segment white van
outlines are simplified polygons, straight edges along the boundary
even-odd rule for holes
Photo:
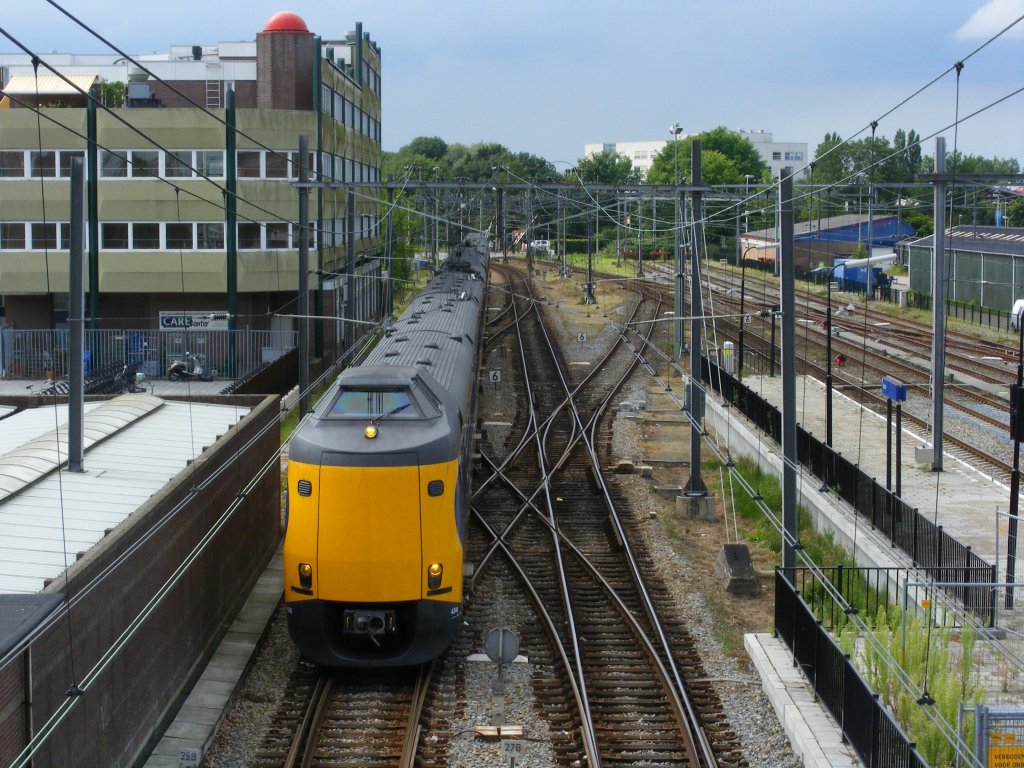
[[[1019,299],[1014,302],[1010,317],[1010,326],[1011,330],[1016,331],[1020,330],[1022,319],[1022,315],[1024,315],[1024,299]]]
[[[535,240],[530,243],[530,247],[533,251],[538,252],[548,252],[550,248],[550,242],[547,240]]]

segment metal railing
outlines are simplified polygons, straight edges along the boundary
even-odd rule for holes
[[[164,376],[169,364],[187,353],[204,355],[207,369],[216,370],[217,378],[239,378],[265,362],[271,361],[297,346],[297,331],[226,330],[194,330],[164,331],[150,330],[86,330],[85,335],[86,376],[92,370],[126,362],[136,364],[139,371],[152,378]],[[70,333],[67,329],[47,330],[24,330],[0,327],[0,373],[4,378],[21,379],[61,379],[67,375]]]
[[[1004,331],[1010,331],[1011,311],[959,300],[947,300],[945,304],[945,312],[946,316]],[[906,305],[912,308],[931,311],[932,307],[932,297],[928,294],[917,291],[907,291]],[[890,296],[879,297],[891,303],[898,303],[898,297],[894,293]]]
[[[864,472],[860,468],[797,425],[797,460],[879,531],[911,558],[914,567],[921,569],[929,578],[947,584],[941,588],[992,627],[995,619],[990,587],[973,585],[978,574],[990,574],[992,586],[997,582],[995,567],[972,552],[972,547],[957,540]],[[776,442],[781,444],[782,412],[710,360],[704,359],[702,369],[703,380]],[[950,585],[947,576],[957,572],[962,573],[965,586]]]
[[[878,696],[855,668],[848,657],[834,641],[796,590],[785,577],[782,569],[777,569],[775,579],[775,626],[777,635],[784,641],[812,685],[816,694],[839,724],[846,738],[865,765],[898,768],[923,768],[928,765],[917,751],[915,745],[881,703]]]

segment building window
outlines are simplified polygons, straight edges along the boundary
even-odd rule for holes
[[[56,153],[53,151],[30,151],[31,176],[34,178],[44,177],[45,178],[56,177]]]
[[[259,178],[261,175],[261,151],[237,151],[237,176],[240,178]]]
[[[177,151],[167,153],[165,157],[165,176],[169,178],[190,178],[193,174],[192,167],[192,152],[189,150],[175,150]]]
[[[288,231],[289,225],[285,222],[270,222],[266,224],[267,248],[274,249],[289,248],[289,243]]]
[[[253,222],[244,222],[237,225],[237,247],[241,250],[257,250],[261,248],[261,239],[260,224]]]
[[[160,225],[157,223],[134,223],[132,229],[133,241],[133,249],[155,250],[160,248]]]
[[[126,223],[101,223],[101,247],[104,249],[129,249],[129,225]]]
[[[211,178],[224,177],[224,153],[219,150],[200,150],[196,152],[196,169],[200,174]]]
[[[59,247],[63,249],[70,249],[71,242],[70,223],[59,223],[59,232],[60,240]]]
[[[57,246],[57,227],[56,223],[33,223],[31,226],[31,248],[34,250],[55,249]]]
[[[799,161],[803,161],[803,153],[799,151],[786,151],[784,154],[785,160]]]
[[[146,177],[159,177],[159,152],[154,150],[136,150],[131,153],[131,177],[135,178]]]
[[[0,177],[17,177],[21,178],[25,176],[25,157],[23,151],[0,151]]]
[[[297,179],[299,172],[299,166],[300,158],[298,152],[288,152],[289,162],[290,177]],[[310,180],[314,180],[316,175],[315,166],[315,152],[309,152],[307,158],[307,169]]]
[[[166,223],[166,248],[170,249],[189,250],[194,249],[194,240],[193,225],[190,223]]]
[[[59,175],[63,178],[69,178],[71,175],[71,170],[72,160],[77,157],[83,159],[83,168],[84,166],[84,151],[63,151],[60,153],[59,170]]]
[[[103,150],[100,154],[101,177],[110,178],[127,178],[127,152],[120,152]]]
[[[0,223],[0,249],[9,250],[24,250],[26,247],[26,234],[25,230],[26,226],[24,223],[19,222],[15,223]]]
[[[266,159],[266,178],[289,178],[289,167],[288,154],[283,152],[268,152]]]
[[[224,223],[199,223],[197,226],[197,247],[200,249],[219,250],[224,248]]]
[[[781,152],[773,152],[772,157],[773,160],[777,161],[782,159],[782,155]]]

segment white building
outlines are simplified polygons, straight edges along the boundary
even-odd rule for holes
[[[773,142],[773,134],[762,130],[739,130],[740,135],[753,144],[770,170],[773,178],[778,178],[784,168],[791,168],[800,177],[809,173],[809,164],[810,160],[807,143],[789,142]]]
[[[654,140],[650,141],[635,141],[585,144],[584,151],[584,157],[589,157],[602,153],[613,153],[630,159],[634,168],[640,170],[645,174],[650,170],[654,157],[668,144],[667,140]],[[686,138],[689,134],[681,133],[679,139]]]
[[[772,133],[761,130],[756,131],[740,130],[739,133],[753,144],[770,170],[773,177],[779,177],[783,168],[789,167],[798,172],[798,177],[809,173],[806,169],[800,172],[810,161],[807,144],[794,142],[774,142]],[[647,173],[651,167],[654,157],[665,147],[669,140],[653,140],[584,144],[584,158],[603,152],[618,154],[631,160],[633,167]],[[681,133],[678,139],[683,139],[695,134]]]

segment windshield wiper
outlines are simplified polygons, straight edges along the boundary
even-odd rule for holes
[[[407,408],[410,404],[409,402],[405,402],[391,409],[386,412],[372,418],[369,423],[374,424]]]

